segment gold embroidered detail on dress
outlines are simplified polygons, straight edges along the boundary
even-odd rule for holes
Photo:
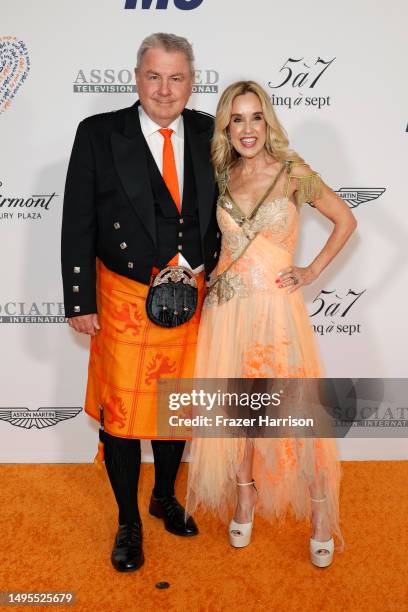
[[[288,197],[282,197],[269,202],[265,202],[259,207],[255,216],[250,219],[246,218],[239,230],[223,232],[223,248],[230,261],[230,266],[211,283],[207,296],[207,304],[227,302],[236,295],[240,297],[247,297],[252,290],[268,291],[270,287],[266,279],[264,270],[259,270],[254,266],[250,265],[247,271],[238,262],[244,263],[243,255],[259,233],[274,235],[283,239],[287,236],[291,220],[294,212],[288,208]],[[224,204],[229,201],[225,197]],[[236,269],[237,262],[239,267]],[[228,212],[230,216],[234,217]]]
[[[291,253],[297,233],[297,213],[287,194],[291,177],[297,179],[298,188],[295,194],[298,206],[320,195],[321,180],[318,174],[313,172],[306,176],[298,176],[292,173],[294,162],[287,160],[283,164],[265,193],[258,201],[250,213],[245,214],[234,200],[228,188],[229,178],[228,170],[219,179],[219,192],[217,218],[223,232],[220,263],[224,271],[211,280],[208,287],[207,304],[227,302],[235,296],[246,297],[254,291],[268,291],[271,287],[267,271],[258,269],[256,264],[243,256],[260,233],[264,239],[270,240]],[[286,169],[287,175],[287,183],[284,195],[267,200],[279,178]],[[227,216],[233,223],[226,221]]]
[[[220,195],[217,203],[220,207],[225,209],[239,226],[241,227],[246,218],[238,209],[234,204],[232,200],[225,195]]]
[[[297,188],[295,192],[296,203],[299,207],[305,203],[310,203],[321,196],[323,182],[318,173],[312,172],[307,175],[296,175],[293,171],[293,165],[300,165],[307,166],[307,164],[289,161],[287,162],[288,174],[285,191],[285,195],[287,196],[290,182],[290,179],[296,179],[297,183]]]
[[[209,304],[215,303],[222,304],[232,299],[236,294],[240,297],[248,297],[249,293],[246,285],[240,276],[229,271],[228,271],[219,278],[218,282],[213,284],[209,289],[207,294],[206,301]]]
[[[241,231],[237,232],[228,231],[223,233],[224,246],[230,251],[232,260],[237,260],[248,242],[252,240],[258,233],[263,232],[277,236],[278,235],[286,236],[292,215],[288,205],[288,197],[281,197],[269,202],[265,202],[259,208],[255,217],[251,219],[245,219],[240,228]]]
[[[287,229],[290,217],[288,206],[288,197],[282,197],[276,199],[271,202],[265,202],[260,208],[250,227],[251,231],[255,233],[262,231],[266,231],[273,234],[283,234]]]
[[[239,258],[244,249],[248,243],[248,237],[242,232],[229,232],[222,235],[225,242],[225,246],[230,250],[232,260],[235,261]]]
[[[229,179],[229,173],[228,169],[226,169],[220,173],[217,177],[217,180],[218,188],[220,196],[224,195],[226,191],[227,186]]]

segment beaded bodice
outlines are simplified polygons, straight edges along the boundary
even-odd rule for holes
[[[217,204],[217,220],[222,233],[221,257],[209,283],[210,289],[206,302],[226,302],[236,294],[243,297],[254,291],[268,291],[275,286],[276,272],[282,267],[291,265],[298,237],[299,215],[298,210],[299,200],[296,196],[296,205],[288,196],[288,187],[291,176],[290,172],[291,166],[287,161],[279,174],[288,168],[288,180],[283,194],[272,189],[271,194],[250,213],[245,214],[231,196],[226,183],[222,188]],[[315,172],[308,177],[310,182],[320,180]],[[302,182],[302,189],[311,191],[310,186]]]

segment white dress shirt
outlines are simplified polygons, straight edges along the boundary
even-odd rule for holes
[[[139,113],[141,129],[154,159],[162,176],[163,174],[163,148],[164,138],[160,132],[161,126],[157,124],[151,119],[140,105],[138,109]],[[174,130],[171,136],[177,172],[180,196],[180,205],[182,205],[184,177],[184,122],[181,114],[166,128]],[[184,266],[192,270],[191,266],[181,253],[178,254],[178,265]],[[204,269],[204,265],[201,265],[192,271],[198,273]]]

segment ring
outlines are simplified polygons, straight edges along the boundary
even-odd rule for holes
[[[293,279],[294,285],[297,285],[299,283],[299,279],[295,276],[290,277]]]

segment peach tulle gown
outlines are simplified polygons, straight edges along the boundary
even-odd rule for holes
[[[199,330],[195,376],[199,378],[260,378],[287,377],[310,378],[323,376],[313,332],[301,290],[289,294],[274,282],[281,268],[292,265],[298,234],[299,217],[298,208],[303,202],[312,200],[319,190],[320,178],[316,173],[297,177],[292,172],[292,163],[284,162],[281,175],[287,178],[285,189],[280,181],[280,194],[274,189],[251,220],[240,227],[235,219],[245,216],[221,184],[216,216],[223,236],[219,262],[212,276],[212,281],[227,268],[247,244],[251,231],[259,232],[246,251],[227,273],[229,287],[219,283],[218,290],[209,292],[204,303]],[[268,519],[277,518],[283,519],[290,508],[297,519],[311,519],[311,497],[309,485],[318,486],[312,497],[327,497],[325,506],[332,535],[336,537],[336,547],[339,552],[344,546],[339,520],[339,494],[341,471],[336,442],[334,438],[251,438],[254,450],[253,473],[259,495],[256,511]],[[231,519],[237,499],[236,475],[244,454],[246,438],[194,438],[191,445],[186,511],[193,513],[197,506],[216,513],[223,519]],[[286,196],[290,177],[297,179],[296,205]]]

